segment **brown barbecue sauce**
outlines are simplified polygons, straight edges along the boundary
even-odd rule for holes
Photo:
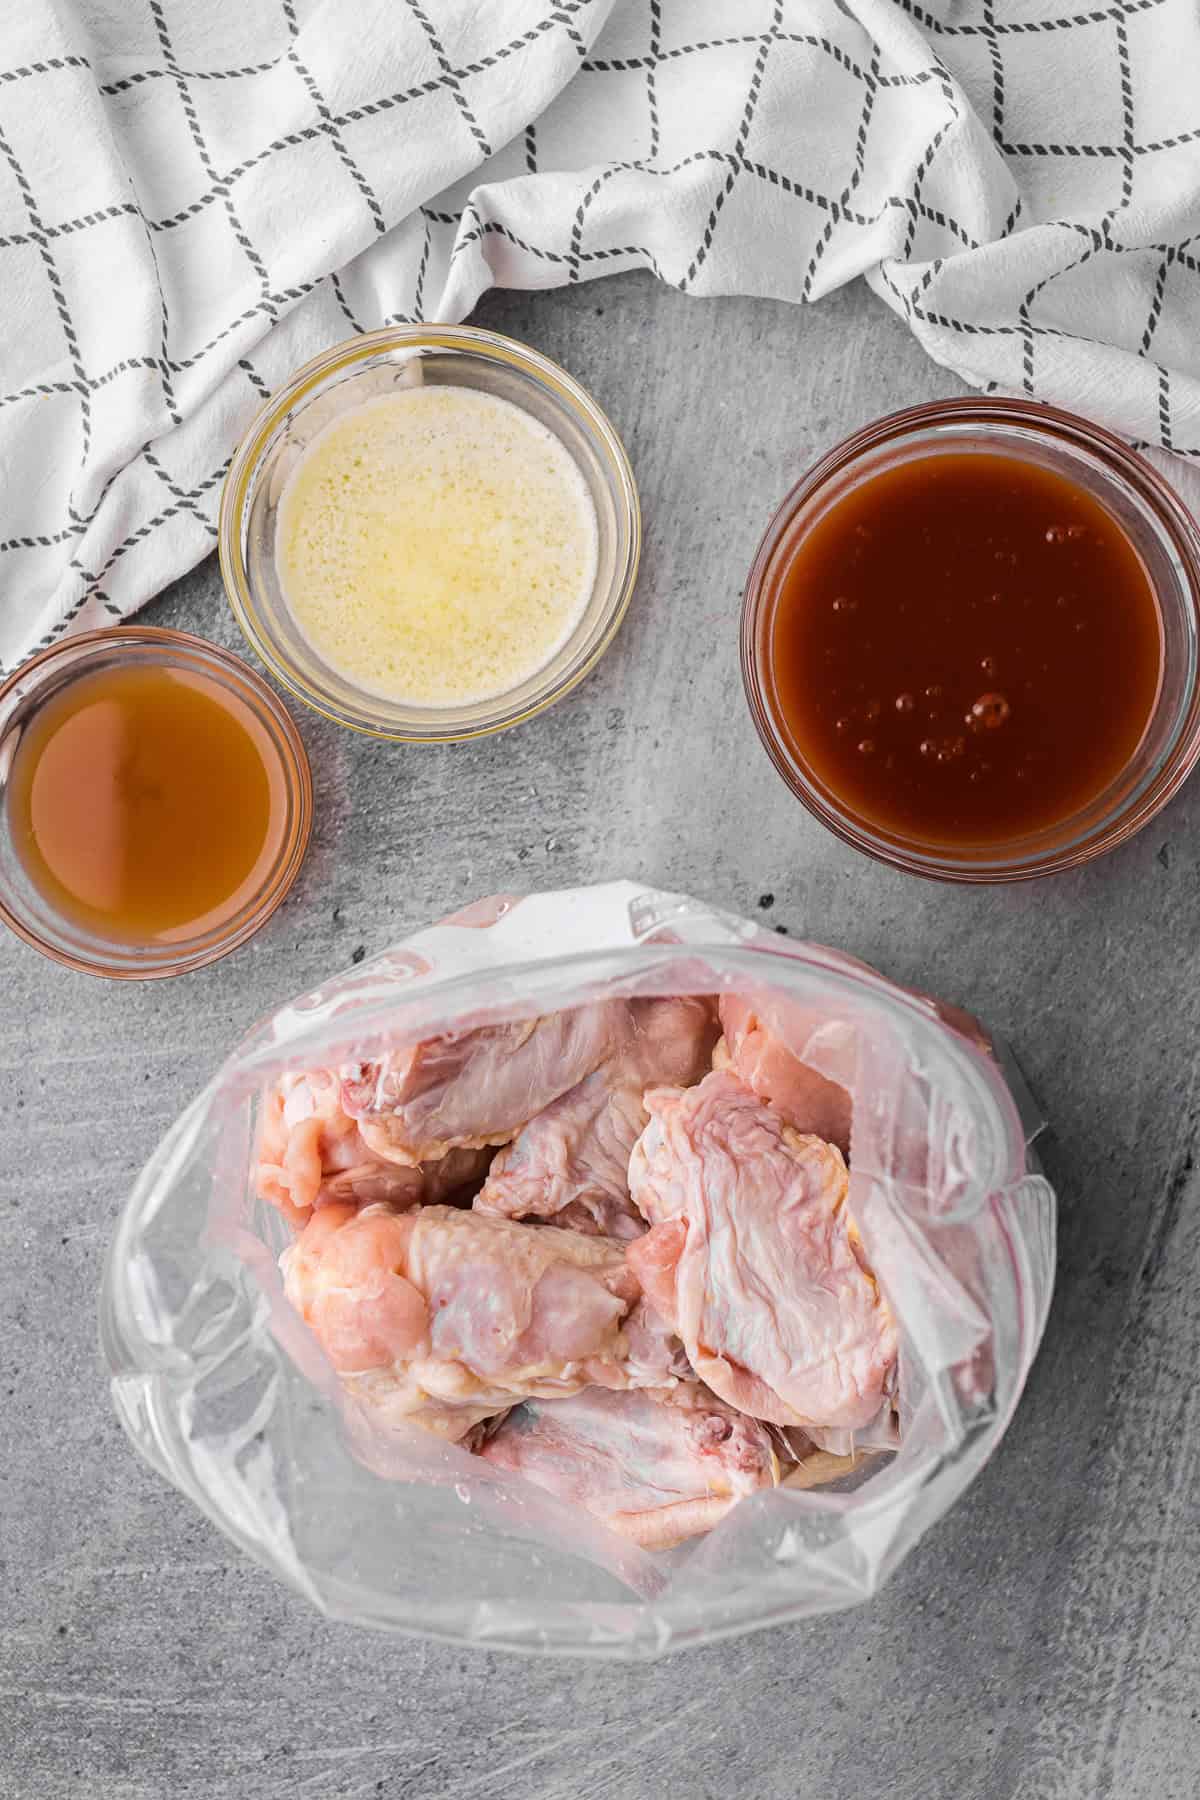
[[[781,727],[810,776],[860,819],[894,836],[947,846],[987,845],[1054,826],[1096,799],[1130,761],[1155,707],[1162,656],[1159,614],[1142,560],[1114,517],[1081,486],[1044,466],[999,453],[959,451],[924,455],[868,477],[832,505],[797,543],[778,580],[768,650]]]

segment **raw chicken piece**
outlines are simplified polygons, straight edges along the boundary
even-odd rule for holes
[[[500,1152],[475,1203],[476,1209],[508,1217],[554,1219],[577,1230],[626,1239],[641,1235],[646,1225],[628,1196],[629,1155],[648,1118],[641,1099],[647,1086],[662,1083],[684,1087],[699,1079],[710,1062],[716,1030],[712,1004],[703,998],[633,1000],[629,1009],[633,1035],[598,1068],[530,1120],[511,1145]]]
[[[641,1392],[616,1393],[592,1387],[569,1399],[532,1400],[513,1411],[479,1452],[492,1466],[512,1471],[564,1500],[581,1506],[645,1548],[661,1550],[711,1529],[742,1496],[779,1483],[781,1468],[767,1428],[729,1407],[700,1384],[665,1393]]]
[[[790,1445],[797,1437],[806,1437],[810,1447],[838,1458],[852,1458],[863,1455],[897,1451],[901,1442],[898,1416],[894,1409],[894,1398],[888,1397],[877,1416],[863,1427],[852,1431],[839,1428],[810,1427],[807,1434],[785,1433]],[[798,1461],[802,1459],[792,1445]]]
[[[752,1002],[736,994],[722,995],[718,1006],[724,1035],[713,1057],[714,1067],[731,1069],[757,1096],[774,1106],[794,1129],[821,1137],[838,1147],[844,1156],[849,1156],[852,1101],[849,1091],[800,1060],[759,1018]]]
[[[853,1452],[846,1454],[835,1454],[829,1451],[811,1448],[801,1461],[786,1468],[780,1484],[792,1490],[806,1490],[831,1484],[855,1472],[872,1452]]]
[[[346,1070],[340,1102],[376,1156],[402,1164],[436,1160],[452,1148],[507,1144],[528,1120],[578,1083],[615,1050],[631,1031],[627,1001],[597,1002],[517,1023],[492,1025],[434,1037]]]
[[[486,1174],[491,1160],[491,1150],[460,1147],[450,1150],[443,1158],[411,1167],[374,1160],[325,1174],[315,1205],[321,1205],[334,1200],[363,1204],[384,1203],[401,1208],[413,1204],[437,1204],[452,1198],[465,1205]]]
[[[443,1206],[425,1206],[401,1215],[382,1205],[358,1211],[332,1204],[317,1211],[301,1237],[282,1257],[287,1298],[311,1326],[348,1388],[373,1405],[381,1423],[412,1422],[457,1440],[481,1420],[530,1396],[571,1395],[590,1382],[614,1388],[674,1385],[683,1363],[668,1327],[645,1307],[620,1245],[554,1227],[532,1226]]]
[[[483,1179],[491,1152],[472,1149],[455,1150],[439,1161],[420,1166],[404,1166],[379,1160],[365,1143],[355,1123],[340,1107],[341,1078],[330,1069],[283,1076],[267,1097],[260,1141],[256,1188],[261,1197],[279,1208],[297,1231],[304,1228],[314,1208],[336,1201],[383,1202],[401,1208],[420,1202],[433,1203],[447,1198],[453,1192]]]
[[[858,1428],[878,1414],[894,1363],[897,1342],[891,1316],[866,1265],[845,1204],[848,1176],[840,1151],[820,1138],[798,1134],[730,1072],[714,1072],[692,1090],[653,1089],[645,1096],[650,1119],[629,1164],[631,1194],[653,1229],[629,1246],[628,1258],[651,1304],[679,1334],[694,1370],[720,1397],[757,1418],[783,1425]]]

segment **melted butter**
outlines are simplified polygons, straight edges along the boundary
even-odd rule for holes
[[[316,437],[283,491],[275,551],[282,588],[297,622],[316,651],[330,666],[362,688],[399,701],[432,706],[478,702],[511,690],[547,664],[571,635],[591,597],[597,565],[597,519],[586,481],[567,449],[553,433],[512,403],[472,389],[429,385],[374,399],[332,423]]]

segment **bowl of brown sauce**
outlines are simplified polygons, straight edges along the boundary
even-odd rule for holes
[[[312,818],[312,780],[303,746],[289,714],[265,683],[236,657],[188,633],[134,626],[93,632],[64,640],[29,660],[0,687],[0,919],[33,947],[77,970],[110,977],[145,978],[179,974],[213,961],[242,943],[268,920],[295,879],[306,849]]]
[[[1149,821],[1175,793],[1200,756],[1200,532],[1183,505],[1150,465],[1105,429],[1040,403],[968,397],[913,407],[870,424],[830,451],[790,492],[762,540],[747,583],[742,619],[742,666],[752,716],[774,764],[800,800],[829,828],[857,848],[907,871],[948,880],[988,882],[1029,878],[1070,867],[1116,847]]]

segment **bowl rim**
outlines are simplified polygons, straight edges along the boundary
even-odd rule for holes
[[[1200,526],[1164,477],[1130,445],[1103,426],[1048,403],[997,395],[965,395],[915,404],[873,419],[825,451],[789,490],[771,518],[752,561],[743,592],[739,648],[744,692],[756,730],[775,768],[794,795],[820,823],[847,844],[885,865],[929,879],[968,885],[994,884],[1035,879],[1077,867],[1120,846],[1150,822],[1178,791],[1200,758],[1200,665],[1195,662],[1172,743],[1145,784],[1077,837],[1007,860],[954,858],[948,848],[893,840],[816,787],[786,748],[766,698],[758,644],[768,603],[764,588],[772,561],[799,511],[825,484],[874,451],[926,429],[959,423],[978,426],[1017,456],[1021,448],[1009,435],[1017,431],[1092,453],[1110,476],[1121,478],[1146,512],[1165,533],[1184,573],[1187,591],[1181,613],[1194,646],[1200,645]],[[1152,583],[1153,602],[1162,623],[1164,598]],[[1006,842],[1018,846],[1030,839],[1013,838]]]
[[[276,680],[306,706],[329,721],[364,736],[394,742],[425,745],[464,742],[496,734],[531,719],[563,698],[588,676],[611,645],[629,607],[636,584],[642,548],[642,526],[639,494],[629,455],[609,417],[586,388],[562,366],[538,350],[503,334],[467,324],[413,324],[381,328],[339,341],[306,362],[264,400],[238,444],[223,481],[218,518],[218,557],[227,599],[245,639]],[[243,531],[261,459],[282,419],[297,406],[307,403],[330,375],[385,350],[423,348],[468,352],[522,371],[556,394],[601,447],[619,495],[619,511],[629,539],[623,567],[616,572],[603,628],[585,659],[557,685],[516,712],[492,717],[472,726],[452,725],[443,730],[415,730],[352,718],[298,676],[261,620],[243,555]]]
[[[42,671],[60,657],[127,644],[138,655],[148,651],[186,650],[203,661],[213,661],[247,687],[260,712],[267,714],[275,730],[273,737],[295,817],[281,847],[277,873],[258,906],[241,918],[241,924],[189,954],[183,946],[170,947],[178,953],[149,964],[110,965],[98,956],[86,956],[48,940],[11,907],[0,892],[0,921],[23,942],[53,961],[80,973],[113,980],[159,980],[191,972],[220,960],[247,941],[268,923],[295,883],[308,848],[314,817],[312,770],[302,738],[285,705],[261,675],[237,654],[196,634],[174,628],[139,625],[116,625],[64,636],[24,661],[0,683],[0,706],[37,671]],[[113,955],[121,954],[122,945],[113,944]],[[90,658],[85,654],[81,675]]]

